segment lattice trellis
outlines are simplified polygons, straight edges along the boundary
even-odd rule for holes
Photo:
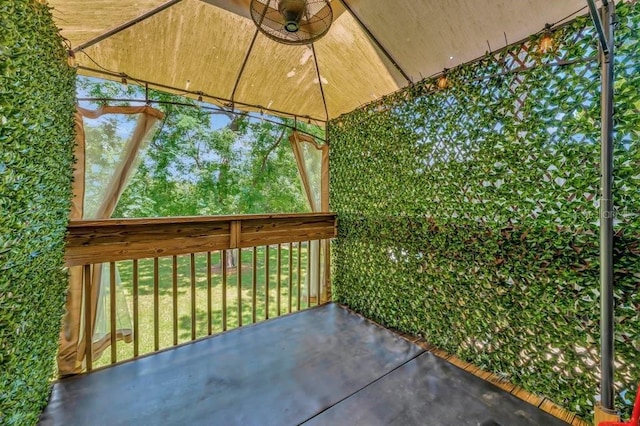
[[[544,52],[539,46],[542,35],[448,72],[446,85],[428,79],[331,122],[331,204],[339,214],[339,236],[335,243],[334,298],[380,322],[424,337],[430,342],[585,416],[590,413],[598,390],[598,299],[599,279],[598,254],[599,70],[596,37],[588,19],[581,18],[553,32],[553,48]],[[619,7],[616,92],[615,203],[617,209],[615,247],[617,400],[623,410],[628,409],[640,375],[640,140],[640,5],[625,3]]]

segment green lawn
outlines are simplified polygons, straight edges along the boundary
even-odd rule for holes
[[[174,310],[173,261],[172,257],[160,258],[158,262],[158,330],[158,345],[160,349],[192,340],[192,306],[191,255],[177,257],[177,310]],[[307,271],[307,246],[304,242],[298,251],[298,246],[295,242],[290,253],[289,244],[282,244],[280,255],[280,292],[278,292],[278,248],[273,245],[269,250],[269,318],[278,316],[278,300],[280,300],[280,314],[287,313],[297,311],[299,300],[301,310],[307,307],[306,277]],[[226,310],[223,310],[223,283],[221,269],[221,252],[211,253],[212,276],[211,285],[211,333],[223,332],[226,315],[226,329],[236,328],[238,324],[238,267],[227,270],[226,301]],[[139,355],[154,351],[155,346],[154,329],[154,259],[145,259],[138,262],[138,293]],[[207,305],[207,253],[195,254],[195,338],[207,336],[209,319]],[[253,249],[242,249],[241,295],[242,325],[253,323],[253,309],[252,305]],[[266,319],[265,282],[266,247],[261,247],[256,250],[257,257],[256,262],[256,322]],[[118,301],[126,306],[133,322],[133,261],[116,262],[125,298]],[[135,344],[118,341],[117,346],[117,361],[133,358]],[[112,363],[109,347],[94,363],[94,368]],[[298,294],[298,279],[302,287]],[[298,274],[298,259],[300,263],[300,274]],[[289,270],[290,256],[292,266]]]

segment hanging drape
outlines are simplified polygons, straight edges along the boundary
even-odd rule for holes
[[[329,146],[318,144],[312,136],[295,131],[290,135],[290,141],[296,161],[302,185],[312,212],[329,212]],[[330,299],[329,273],[329,245],[327,241],[312,241],[309,250],[311,268],[306,278],[311,297],[317,297],[317,286],[313,284],[321,281],[321,289],[320,300],[326,301]]]
[[[73,197],[70,215],[71,220],[88,219],[105,219],[111,217],[124,190],[137,165],[140,151],[146,147],[156,125],[163,117],[163,113],[148,106],[138,107],[104,106],[97,110],[89,110],[78,107],[76,115],[76,141],[75,154],[77,162],[74,171]],[[109,345],[111,336],[109,312],[110,301],[108,264],[91,267],[91,294],[83,294],[83,267],[70,268],[66,310],[61,330],[58,358],[58,368],[60,376],[82,372],[87,338],[84,334],[84,307],[87,302],[91,310],[92,332],[90,339],[93,358],[97,358]],[[128,310],[120,284],[119,275],[116,270],[116,282],[117,294],[113,297],[117,301],[116,338],[131,342],[132,334]]]

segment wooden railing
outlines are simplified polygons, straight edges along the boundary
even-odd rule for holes
[[[69,224],[65,260],[67,267],[83,267],[83,293],[90,294],[101,283],[107,297],[100,300],[101,315],[97,315],[93,304],[83,304],[84,334],[90,333],[97,316],[105,318],[106,331],[93,338],[93,346],[85,345],[85,363],[87,372],[100,365],[118,362],[223,331],[320,304],[330,298],[328,270],[328,240],[336,236],[336,216],[332,213],[163,218],[159,219],[122,219],[73,221]],[[110,347],[111,356],[94,360],[97,341],[102,335]],[[130,330],[123,331],[124,324],[118,314],[123,312],[131,318]]]

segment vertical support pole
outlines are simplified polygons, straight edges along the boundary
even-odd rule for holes
[[[601,342],[601,407],[606,410],[614,410],[614,316],[613,273],[613,221],[614,217],[612,189],[613,175],[613,130],[614,66],[614,27],[613,23],[615,5],[613,1],[603,1],[603,6],[601,12],[602,29],[606,40],[606,46],[601,46],[601,153],[600,170],[601,174],[600,215],[600,268]]]

